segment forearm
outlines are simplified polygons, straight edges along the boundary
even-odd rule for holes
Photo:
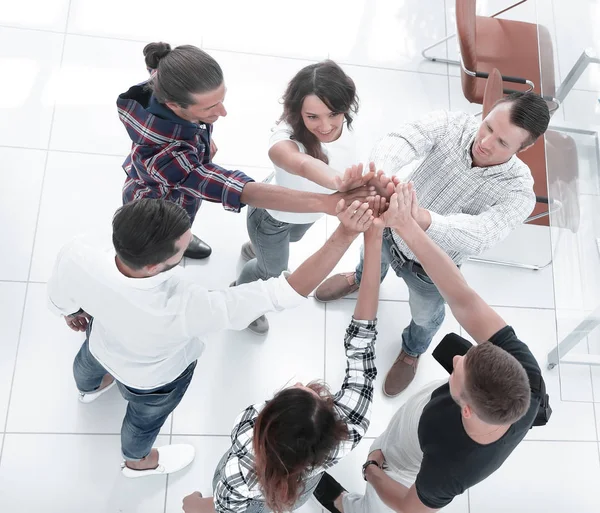
[[[382,236],[382,230],[373,231],[373,229],[365,233],[364,256],[364,268],[361,280],[358,298],[354,313],[354,318],[362,320],[371,320],[376,318],[378,308],[381,268]]]
[[[333,269],[358,235],[358,233],[351,234],[340,225],[328,240],[326,241],[325,245],[310,257],[295,271],[288,278],[288,283],[301,295],[306,296],[312,292],[326,277]]]
[[[429,225],[425,227],[422,223],[424,209],[419,209],[418,221],[420,226],[427,231],[427,234],[448,252],[453,251],[459,252],[465,255],[477,255],[493,246],[505,238],[510,232],[523,223],[533,208],[535,202],[526,194],[520,194],[505,199],[503,203],[497,204],[478,214],[459,213],[445,216],[432,212],[424,211],[429,214]]]
[[[320,160],[314,158],[307,155],[303,155],[304,159],[302,161],[300,166],[301,174],[303,177],[326,188],[333,190],[337,190],[336,184],[334,179],[337,173],[325,163]]]
[[[377,333],[375,320],[359,320],[353,319],[346,330],[344,342],[346,357],[346,374],[340,390],[334,397],[334,402],[339,409],[338,412],[341,418],[346,422],[353,446],[357,445],[368,430],[372,408],[373,385],[377,375],[377,370],[375,364],[375,346]]]
[[[398,513],[402,513],[404,500],[409,490],[408,488],[389,477],[383,470],[374,465],[368,465],[366,472],[367,481],[375,490],[380,499],[390,508]]]
[[[245,185],[241,195],[241,202],[259,208],[278,210],[287,212],[310,213],[322,213],[335,214],[335,206],[327,195],[298,191],[270,184],[252,182]]]

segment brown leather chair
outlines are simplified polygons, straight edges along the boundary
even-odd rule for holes
[[[578,180],[578,162],[576,145],[572,138],[565,134],[548,130],[544,136],[539,138],[529,149],[517,155],[529,168],[534,179],[534,190],[537,202],[532,214],[526,219],[524,223],[543,225],[549,225],[549,215],[553,215],[554,225],[567,228],[575,233],[579,227]],[[504,97],[503,78],[498,69],[490,70],[482,100],[483,108],[483,119],[490,112],[498,100]],[[548,266],[551,262],[544,265],[523,264],[478,258],[470,258],[474,261],[538,270]],[[551,174],[554,180],[550,185],[552,195],[548,199],[547,166],[549,161],[558,172]]]
[[[505,83],[511,86],[503,92],[532,90],[552,100],[555,90],[555,82],[552,43],[549,31],[542,25],[498,18],[494,16],[490,17],[476,15],[476,0],[456,0],[456,12],[457,32],[461,57],[461,77],[463,93],[469,102],[482,104],[488,75],[494,68],[499,70]],[[544,72],[543,78],[540,69]],[[521,1],[515,6],[525,2]]]

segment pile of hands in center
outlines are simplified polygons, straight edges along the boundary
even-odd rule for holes
[[[376,171],[374,163],[370,163],[368,172],[363,174],[363,164],[355,165],[347,169],[342,177],[336,178],[340,199],[336,207],[336,214],[342,225],[348,230],[354,232],[365,232],[370,229],[381,230],[386,227],[399,231],[413,223],[421,225],[424,210],[419,207],[416,195],[412,182],[402,182],[399,178],[386,176],[383,171]]]

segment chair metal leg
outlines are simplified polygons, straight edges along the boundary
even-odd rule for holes
[[[543,265],[531,264],[527,264],[516,262],[499,260],[479,258],[480,257],[469,257],[469,261],[488,264],[503,266],[508,267],[513,267],[530,270],[537,271],[542,270],[546,268],[552,263],[552,259],[547,263]]]
[[[458,60],[455,60],[439,57],[427,55],[428,51],[453,38],[458,35],[454,33],[450,35],[423,49],[421,53],[424,59],[428,60],[432,62],[437,62],[449,64],[454,65],[459,65],[462,63]],[[491,15],[492,18],[504,13],[523,3],[528,0],[521,0],[506,8]]]
[[[576,345],[593,331],[600,325],[600,305],[582,321],[581,321],[577,327],[573,330],[553,349],[548,354],[548,368],[551,369],[561,361],[564,363],[581,364],[600,365],[600,361],[597,355],[579,355],[571,359],[564,358]]]
[[[566,97],[585,70],[589,64],[593,63],[596,64],[600,64],[600,59],[590,47],[583,52],[565,78],[559,87],[556,93],[556,98],[558,102],[563,103]]]
[[[458,35],[455,33],[444,38],[422,50],[422,54],[423,58],[432,62],[437,62],[449,64],[454,65],[460,65],[460,60],[453,60],[445,58],[427,55],[427,52],[432,49],[453,38]]]
[[[538,271],[546,268],[553,262],[552,257],[548,263],[542,265],[532,264],[526,264],[518,262],[501,260],[489,259],[477,257],[469,257],[469,260],[474,262],[490,264],[508,267],[513,267],[530,270]],[[533,215],[527,218],[523,223],[526,224],[543,217],[548,216],[562,208],[562,203],[558,200],[545,198],[547,197],[536,196],[536,201],[539,203],[549,203],[549,207],[548,211]]]

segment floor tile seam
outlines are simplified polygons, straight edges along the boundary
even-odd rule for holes
[[[86,155],[96,156],[117,157],[126,158],[128,154],[126,153],[118,154],[112,153],[92,152],[77,150],[71,150],[56,148],[50,148],[52,147],[44,148],[27,146],[7,145],[0,144],[0,149],[6,148],[7,149],[25,150],[36,151],[42,151],[50,153],[54,152],[59,153],[77,154]]]
[[[44,167],[40,187],[37,210],[36,221],[33,234],[34,234],[30,254],[29,266],[22,307],[14,361],[12,372],[6,411],[6,417],[4,423],[4,432],[6,433],[8,425],[12,400],[12,395],[16,373],[26,308],[29,291],[29,279],[31,275],[35,245],[35,240],[39,224],[41,205],[47,168],[49,153],[47,152],[45,156]],[[52,109],[52,113],[47,145],[49,148],[52,133],[56,108],[56,103],[54,103]],[[58,67],[62,66],[65,51],[66,41],[66,37],[63,33],[62,42],[61,55]],[[0,466],[1,464],[6,436],[5,434],[0,449]],[[71,4],[71,0],[69,0],[68,10],[70,10]]]

